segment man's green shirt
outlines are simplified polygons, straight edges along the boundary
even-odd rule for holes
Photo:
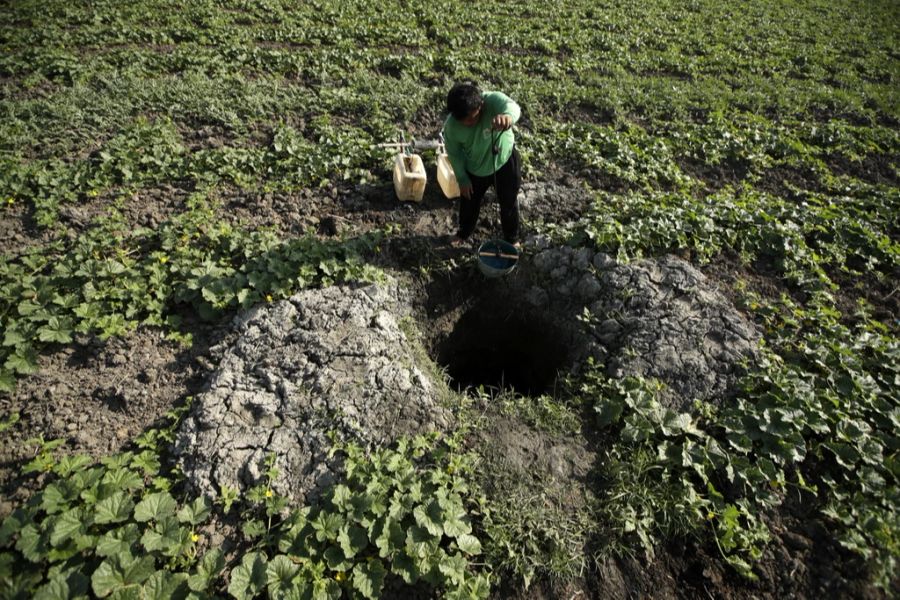
[[[460,186],[466,186],[471,184],[468,173],[480,176],[488,176],[504,165],[511,155],[514,144],[514,138],[512,128],[503,132],[492,131],[491,124],[494,117],[501,114],[508,114],[515,124],[521,115],[520,106],[501,92],[487,91],[482,93],[484,104],[478,122],[471,127],[463,125],[450,114],[445,121],[443,131],[446,150]],[[492,134],[495,138],[499,134],[499,152],[496,156],[492,154]]]

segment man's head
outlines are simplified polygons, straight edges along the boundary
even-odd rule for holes
[[[480,115],[483,103],[481,91],[475,84],[468,82],[455,84],[448,93],[447,100],[447,111],[457,120],[464,125],[471,126],[476,124]]]

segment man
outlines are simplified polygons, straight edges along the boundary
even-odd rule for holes
[[[518,246],[519,218],[517,198],[521,183],[521,159],[515,147],[512,126],[520,118],[521,108],[505,94],[498,92],[483,92],[473,83],[458,83],[448,92],[447,103],[448,116],[445,121],[443,131],[446,150],[460,188],[459,229],[451,241],[454,246],[462,245],[475,229],[485,191],[494,184],[500,207],[500,213],[504,239]]]

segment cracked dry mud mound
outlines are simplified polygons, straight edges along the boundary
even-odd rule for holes
[[[674,410],[690,411],[694,400],[719,403],[728,397],[736,379],[743,371],[742,362],[755,356],[760,334],[754,327],[703,274],[681,259],[669,256],[620,264],[606,254],[564,247],[544,249],[534,257],[533,285],[523,292],[533,305],[569,304],[573,315],[589,311],[589,353],[606,366],[607,374],[612,377],[639,376],[655,378],[667,385],[660,400]]]
[[[265,455],[275,453],[279,475],[274,485],[277,492],[302,503],[333,481],[340,465],[327,455],[332,443],[327,434],[334,430],[340,439],[359,441],[364,444],[387,444],[401,435],[445,429],[449,420],[436,401],[440,389],[415,365],[413,346],[399,326],[397,315],[404,313],[395,286],[372,285],[358,288],[342,286],[303,292],[281,302],[253,309],[237,322],[238,341],[227,351],[206,392],[198,396],[178,436],[175,449],[188,480],[199,490],[215,494],[221,484],[241,488],[260,483]]]

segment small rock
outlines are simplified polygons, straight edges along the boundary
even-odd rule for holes
[[[812,546],[812,542],[807,538],[792,532],[785,532],[781,537],[786,546],[796,551],[808,551]]]
[[[610,269],[616,265],[616,261],[611,257],[607,254],[603,253],[596,253],[593,259],[593,263],[594,267],[600,270]]]
[[[569,270],[564,264],[553,269],[550,273],[551,278],[559,280],[561,279],[565,279]]]
[[[108,361],[109,366],[122,366],[128,363],[128,357],[123,353],[115,353]]]
[[[583,299],[589,301],[595,298],[601,292],[602,287],[595,277],[590,274],[585,274],[578,283],[577,290],[578,295]]]
[[[606,334],[617,333],[621,330],[622,326],[617,320],[613,319],[606,319],[599,325],[598,332],[601,334]]]
[[[591,263],[593,253],[590,248],[579,248],[574,255],[572,263],[573,268],[581,270],[586,270]]]

